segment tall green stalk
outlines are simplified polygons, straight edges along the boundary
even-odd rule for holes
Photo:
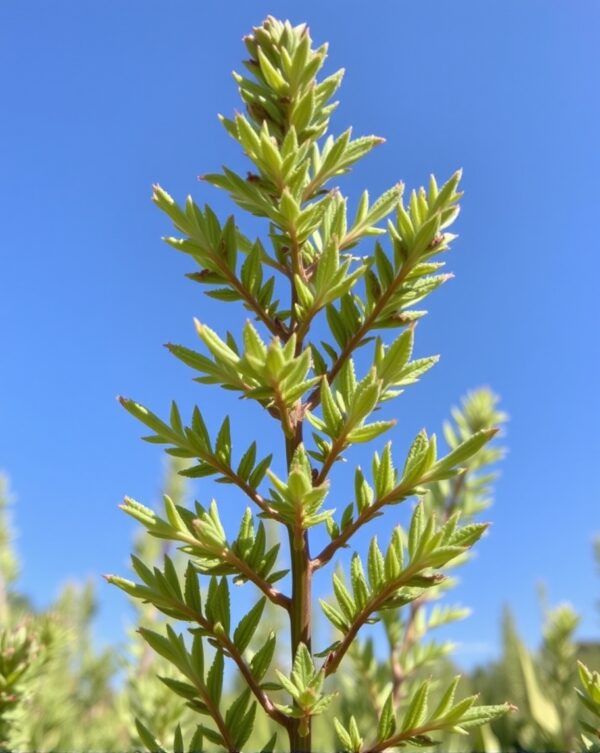
[[[182,475],[233,484],[247,504],[236,538],[226,533],[216,502],[191,509],[166,497],[164,517],[127,497],[122,507],[156,537],[176,542],[189,561],[183,578],[166,555],[163,568],[148,568],[138,557],[132,560],[139,583],[110,575],[108,579],[134,597],[152,603],[169,617],[188,623],[189,641],[167,624],[165,633],[141,627],[140,633],[151,647],[179,670],[180,679],[160,678],[199,714],[200,721],[187,747],[214,746],[233,752],[241,749],[248,739],[258,705],[273,723],[273,736],[265,742],[265,751],[278,747],[276,731],[283,732],[293,753],[310,753],[312,718],[325,713],[334,696],[325,687],[344,661],[357,635],[386,611],[412,603],[445,581],[441,569],[470,549],[486,530],[486,524],[459,525],[459,513],[437,517],[422,502],[416,505],[407,531],[397,525],[384,551],[373,537],[364,565],[359,553],[353,555],[349,579],[333,574],[335,602],[321,601],[321,610],[340,635],[325,651],[314,652],[312,629],[315,620],[312,575],[332,563],[358,532],[394,505],[426,494],[433,484],[460,477],[465,465],[495,435],[495,428],[481,428],[438,459],[435,436],[420,431],[397,470],[393,461],[391,441],[372,455],[372,479],[355,469],[355,499],[338,518],[323,505],[330,492],[332,470],[353,445],[371,443],[394,428],[396,420],[375,414],[434,365],[438,357],[412,358],[416,322],[426,313],[413,307],[449,279],[439,258],[455,238],[448,230],[458,213],[460,171],[440,187],[434,178],[404,201],[404,184],[395,184],[373,203],[365,190],[350,220],[347,200],[334,182],[384,140],[375,136],[353,138],[350,128],[337,137],[328,134],[330,117],[338,103],[331,100],[342,82],[343,70],[319,79],[328,46],[314,47],[306,25],[295,26],[269,17],[244,40],[250,58],[243,63],[250,75],[234,74],[246,112],[219,118],[251,163],[245,177],[230,169],[203,176],[206,182],[226,191],[241,211],[266,220],[267,239],[249,239],[233,215],[222,223],[210,207],[200,208],[190,196],[181,206],[160,185],[154,188],[153,202],[172,220],[178,235],[165,240],[200,267],[190,275],[214,300],[241,304],[252,314],[239,335],[220,335],[201,321],[194,322],[203,352],[171,343],[168,350],[196,372],[196,382],[225,388],[256,404],[259,412],[279,428],[287,475],[281,479],[272,471],[272,454],[260,457],[256,441],[234,463],[231,422],[227,416],[214,435],[197,406],[186,422],[174,401],[167,422],[137,402],[122,398],[122,405],[152,431],[147,441],[168,445],[167,452],[189,462]],[[429,745],[441,729],[465,730],[508,711],[508,705],[475,707],[475,697],[454,703],[455,681],[434,709],[428,707],[429,680],[419,687],[399,720],[393,696],[384,703],[376,732],[361,734],[355,718],[333,721],[343,748],[368,753],[408,744]],[[268,601],[289,615],[292,670],[273,666],[277,637],[272,633],[252,657],[247,650]],[[251,583],[259,599],[232,630],[229,583]],[[227,710],[222,702],[226,659],[244,679],[247,687]],[[264,524],[254,514],[280,525],[290,546],[281,570],[278,544],[269,544]],[[311,552],[311,528],[324,525],[329,540],[320,552]],[[365,374],[358,377],[355,356],[360,348],[370,362]],[[146,729],[145,745],[157,745],[152,733]],[[263,680],[271,668],[279,682]],[[176,749],[187,745],[178,732]],[[283,579],[289,595],[276,584]],[[214,652],[209,664],[205,648]]]

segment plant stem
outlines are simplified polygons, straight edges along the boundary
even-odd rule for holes
[[[312,627],[312,606],[311,601],[312,577],[311,560],[309,550],[308,532],[303,528],[301,518],[297,525],[288,527],[290,547],[292,587],[290,616],[291,636],[291,658],[293,663],[299,644],[304,642],[310,653],[311,649]],[[290,718],[291,725],[288,729],[291,753],[311,753],[311,718],[308,719],[308,732],[304,735],[300,734],[301,719]],[[295,437],[286,440],[287,461],[289,470],[296,449],[302,440],[302,425],[300,422],[296,428]]]

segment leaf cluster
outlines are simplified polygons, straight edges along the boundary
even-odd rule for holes
[[[379,721],[375,738],[371,743],[365,745],[356,721],[352,716],[347,729],[336,718],[334,722],[338,737],[344,749],[353,753],[376,753],[387,749],[409,745],[417,747],[429,747],[437,743],[430,734],[445,730],[466,734],[468,729],[479,726],[507,713],[511,708],[509,704],[486,706],[476,706],[477,695],[471,695],[455,703],[455,693],[460,677],[457,676],[447,688],[432,712],[428,702],[431,685],[431,680],[425,680],[418,688],[401,720],[397,719],[394,712],[393,697],[391,693],[387,696]]]

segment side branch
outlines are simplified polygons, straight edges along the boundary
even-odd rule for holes
[[[292,608],[292,599],[273,587],[270,583],[257,574],[255,570],[251,567],[242,559],[236,556],[229,548],[224,554],[223,559],[234,567],[249,580],[256,585],[267,598],[273,603],[284,608],[286,611],[291,612]]]
[[[252,692],[268,716],[276,722],[287,729],[289,725],[289,718],[282,712],[278,710],[253,676],[249,666],[238,649],[230,638],[219,631],[215,631],[213,625],[202,615],[181,602],[176,602],[177,609],[184,613],[209,633],[219,644],[226,654],[234,661]]]
[[[244,285],[238,277],[234,274],[224,265],[223,271],[231,285],[240,296],[255,313],[273,335],[279,337],[284,341],[288,340],[289,334],[287,329],[279,319],[272,318],[256,298]]]
[[[394,735],[387,739],[375,743],[362,749],[360,753],[381,753],[386,750],[397,747],[406,741],[437,730],[442,730],[448,725],[444,722],[432,723],[417,727],[415,727]]]
[[[267,501],[260,495],[256,489],[243,479],[229,466],[225,464],[212,462],[215,458],[211,458],[209,462],[221,473],[241,490],[270,518],[282,523],[281,517],[277,511],[270,507]]]
[[[331,384],[353,352],[358,348],[397,289],[404,281],[413,268],[410,264],[406,263],[392,283],[382,294],[373,308],[359,328],[347,343],[326,376],[328,383]],[[310,395],[306,404],[306,410],[313,410],[320,404],[321,382]]]
[[[351,523],[332,540],[316,557],[311,560],[311,567],[313,571],[318,570],[329,562],[338,550],[344,546],[357,530],[374,518],[383,507],[388,504],[401,502],[410,496],[415,484],[412,484],[410,489],[405,489],[400,485],[386,495],[375,501],[361,512],[355,520]]]
[[[361,627],[365,624],[373,613],[377,612],[384,603],[398,590],[409,583],[411,579],[423,569],[422,564],[417,561],[405,569],[402,574],[369,600],[355,618],[350,628],[339,645],[327,657],[323,665],[326,677],[335,672],[356,636]],[[434,580],[442,579],[443,575],[432,576]]]

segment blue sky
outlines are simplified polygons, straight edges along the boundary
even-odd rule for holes
[[[125,493],[149,504],[156,500],[163,470],[160,450],[139,441],[140,427],[116,404],[116,394],[130,395],[163,414],[174,397],[187,409],[198,401],[213,428],[226,410],[235,412],[239,450],[257,435],[267,447],[274,436],[226,393],[192,384],[191,373],[161,347],[167,340],[194,345],[193,315],[223,330],[241,315],[205,298],[183,275],[191,265],[159,241],[169,226],[150,201],[150,184],[159,182],[179,199],[190,193],[225,217],[233,210],[225,196],[196,180],[198,174],[217,170],[222,163],[244,171],[245,161],[217,121],[216,113],[231,114],[240,104],[230,72],[245,54],[240,38],[269,13],[309,24],[316,42],[330,41],[328,70],[347,69],[332,130],[382,134],[388,140],[340,184],[351,197],[367,187],[373,196],[402,178],[410,188],[422,184],[433,171],[441,180],[463,166],[465,197],[448,268],[457,276],[430,299],[429,316],[418,326],[417,354],[441,353],[440,364],[395,404],[400,423],[394,436],[397,458],[420,427],[436,430],[465,390],[487,383],[498,392],[511,419],[506,440],[510,453],[504,464],[494,507],[486,514],[494,526],[463,575],[457,598],[475,612],[451,632],[465,646],[457,658],[468,665],[494,655],[502,604],[511,603],[528,644],[537,644],[540,622],[535,583],[546,581],[551,603],[568,600],[582,616],[580,637],[598,637],[598,583],[591,542],[600,529],[598,514],[598,337],[596,264],[599,156],[598,141],[600,62],[597,44],[600,8],[594,1],[519,0],[438,2],[189,2],[7,2],[0,5],[0,75],[5,107],[0,126],[2,260],[0,314],[4,363],[0,391],[0,464],[10,476],[17,500],[13,510],[24,568],[20,585],[41,605],[49,603],[65,579],[97,578],[101,607],[95,632],[104,643],[121,639],[128,610],[124,596],[98,579],[105,572],[125,573],[135,524],[116,508]],[[234,527],[240,516],[240,501],[209,484],[196,490],[200,499],[223,498],[223,519]]]

